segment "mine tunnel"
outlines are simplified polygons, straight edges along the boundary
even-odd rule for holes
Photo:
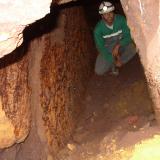
[[[147,1],[139,0],[125,0],[120,2],[120,0],[113,0],[109,1],[115,6],[115,14],[120,14],[125,17],[130,28],[132,37],[138,49],[136,55],[126,64],[120,68],[120,73],[117,77],[106,73],[100,76],[95,74],[94,69],[97,56],[99,54],[95,45],[93,34],[95,26],[101,17],[98,13],[98,7],[102,1],[94,0],[83,0],[67,2],[63,1],[53,1],[52,4],[49,0],[41,3],[48,4],[49,12],[42,14],[41,18],[33,19],[28,24],[28,19],[21,18],[17,19],[15,24],[3,23],[1,30],[11,32],[0,35],[0,53],[1,57],[0,62],[0,73],[1,77],[0,84],[0,145],[0,160],[101,160],[124,160],[132,158],[132,160],[140,160],[150,156],[150,159],[158,160],[160,156],[158,149],[160,145],[159,129],[160,115],[159,107],[160,103],[159,90],[160,86],[159,45],[159,0]],[[26,17],[33,14],[38,15],[38,10],[29,6],[29,9],[25,11]],[[18,25],[18,21],[26,21],[26,25]],[[45,7],[41,6],[39,2],[41,12]],[[3,6],[8,5],[6,1]],[[7,39],[8,34],[12,36]],[[16,23],[18,27],[14,29]],[[12,3],[8,10],[12,7]]]

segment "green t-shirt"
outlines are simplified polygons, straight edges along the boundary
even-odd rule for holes
[[[121,15],[115,14],[113,25],[113,29],[112,29],[108,27],[107,26],[104,20],[100,20],[97,24],[94,30],[94,37],[96,45],[96,46],[98,50],[103,56],[107,61],[112,62],[113,62],[113,59],[112,54],[108,49],[106,46],[106,39],[108,38],[112,38],[120,34],[121,34],[121,39],[119,41],[120,46],[122,46],[122,47],[129,44],[132,40],[129,27],[128,28],[127,23],[125,17]]]

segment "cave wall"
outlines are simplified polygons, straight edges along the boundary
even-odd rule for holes
[[[9,126],[6,130],[6,124],[3,124],[3,132],[0,131],[0,135],[9,130],[11,135],[6,134],[5,137],[0,138],[0,147],[3,148],[10,146],[16,143],[22,142],[17,149],[17,145],[14,151],[15,157],[13,155],[12,159],[20,160],[21,159],[53,159],[53,155],[65,144],[73,131],[77,121],[84,108],[83,100],[87,83],[93,71],[93,67],[94,63],[96,50],[94,44],[92,35],[85,17],[83,9],[80,5],[76,7],[70,7],[62,10],[58,18],[57,25],[52,31],[43,35],[42,36],[31,41],[27,52],[20,49],[19,53],[15,51],[15,54],[12,54],[2,59],[0,74],[2,78],[0,82],[1,90],[1,101],[0,116],[4,118],[5,123]],[[8,160],[4,152],[3,157],[1,153],[0,158],[4,157]],[[9,63],[10,59],[13,63]],[[8,156],[8,149],[6,153]],[[5,145],[1,142],[4,141]]]
[[[17,50],[13,52],[13,54],[7,56],[0,60],[0,93],[0,149],[8,147],[14,144],[14,143],[18,143],[24,140],[28,134],[30,129],[30,123],[31,117],[30,106],[29,102],[30,92],[28,84],[28,55],[24,55],[24,49],[17,49]]]
[[[78,117],[80,112],[84,109],[83,100],[87,81],[91,73],[93,67],[92,56],[94,57],[94,47],[92,37],[88,26],[85,19],[82,7],[75,7],[73,8],[66,9],[61,12],[58,22],[58,29],[55,29],[52,33],[45,36],[42,43],[46,44],[45,45],[42,55],[40,75],[41,83],[41,104],[43,112],[43,120],[47,129],[47,140],[51,147],[52,148],[59,148],[71,134],[76,122],[77,117]]]
[[[48,13],[50,12],[50,5],[52,1],[52,0],[26,0],[21,1],[17,0],[13,1],[8,0],[2,1],[4,0],[0,0],[0,7],[1,11],[0,22],[0,57],[2,57],[10,53],[23,43],[23,31],[25,27],[39,19],[43,17]]]
[[[160,51],[160,23],[159,25],[160,19],[159,17],[160,13],[160,1],[158,0],[127,0],[121,0],[122,4],[128,20],[128,23],[131,29],[132,34],[137,45],[139,49],[139,53],[141,62],[142,62],[150,91],[151,96],[154,103],[154,108],[157,121],[160,125],[160,55],[159,57]]]

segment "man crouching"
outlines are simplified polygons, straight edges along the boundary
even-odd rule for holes
[[[115,8],[113,4],[109,2],[105,1],[100,4],[99,9],[99,14],[100,14],[102,18],[97,24],[94,30],[94,37],[96,46],[100,54],[98,55],[95,66],[95,70],[96,74],[101,75],[110,70],[113,75],[118,75],[119,72],[117,67],[120,67],[129,61],[136,53],[136,48],[131,37],[130,30],[127,24],[125,17],[121,15],[117,14],[114,13]]]

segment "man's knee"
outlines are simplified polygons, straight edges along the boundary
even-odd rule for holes
[[[122,52],[121,59],[122,63],[126,63],[132,59],[136,54],[136,46],[132,43],[131,43],[125,47],[125,50],[123,54]]]
[[[107,61],[105,65],[95,65],[95,73],[98,75],[102,75],[106,73],[111,69],[112,66],[113,65],[109,63]]]
[[[134,43],[130,43],[127,48],[128,52],[134,54],[135,55],[137,51],[136,46]]]
[[[95,73],[98,75],[102,75],[108,71],[109,69],[111,64],[102,57],[103,56],[99,54],[97,57],[95,65]]]
[[[103,74],[107,71],[101,70],[95,67],[95,74],[100,76],[105,75]]]

